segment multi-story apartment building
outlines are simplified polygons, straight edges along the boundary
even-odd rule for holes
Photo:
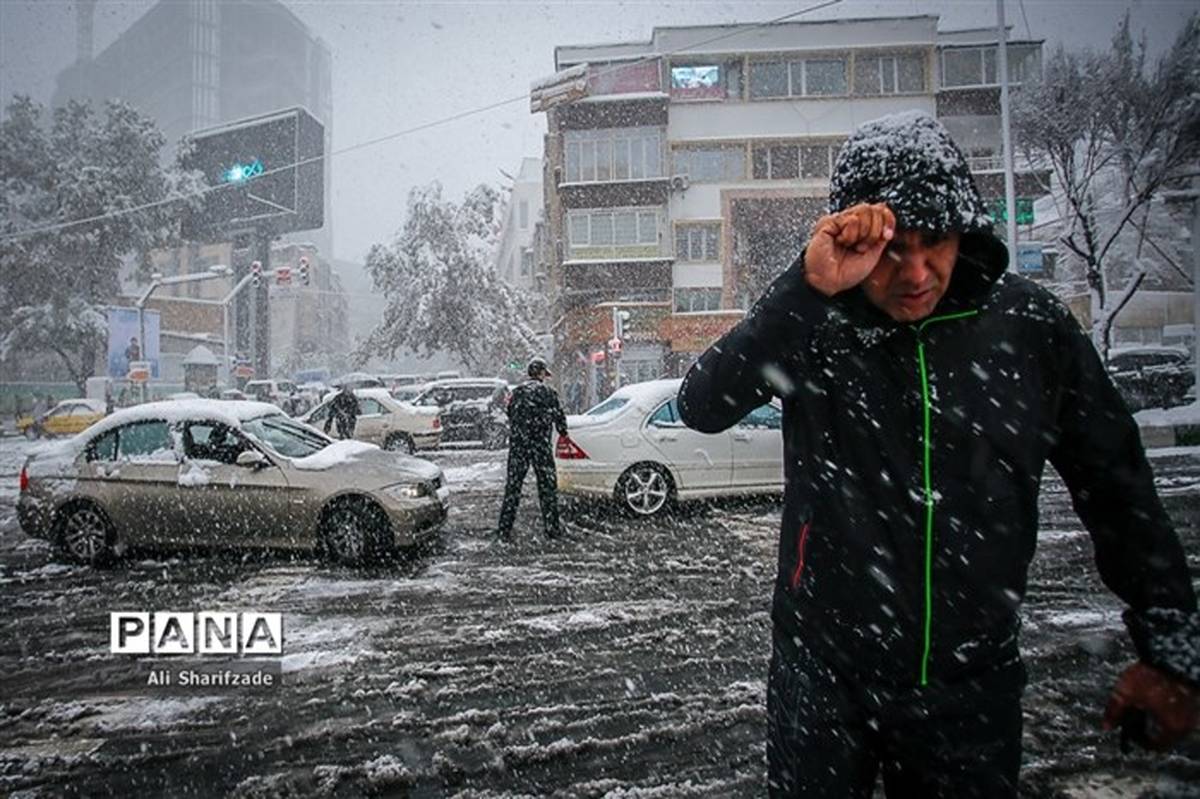
[[[972,159],[981,190],[990,200],[1003,198],[995,31],[938,32],[936,15],[753,25],[654,28],[649,42],[557,47],[555,77],[534,85],[533,111],[548,113],[544,166],[547,291],[554,310],[555,361],[566,394],[588,404],[611,390],[618,367],[622,383],[682,374],[704,348],[741,318],[748,306],[799,253],[807,230],[827,206],[829,176],[841,143],[860,122],[915,108],[940,116]],[[1016,82],[1040,67],[1040,41],[1009,42],[1010,75]],[[603,355],[614,334],[614,309],[628,314],[619,359]],[[1021,174],[1017,196],[1030,196],[1042,175]]]
[[[524,158],[517,173],[513,178],[509,200],[504,212],[495,266],[498,275],[512,285],[528,290],[536,288],[536,256],[534,236],[537,225],[541,220],[543,203],[542,166],[540,158]]]

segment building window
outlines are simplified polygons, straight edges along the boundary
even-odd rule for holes
[[[523,248],[521,252],[521,277],[527,278],[533,274],[534,253],[531,248]]]
[[[941,50],[941,79],[943,87],[989,86],[998,84],[998,46],[950,48]],[[1008,49],[1009,67],[1009,82],[1020,83],[1040,74],[1040,48],[1036,45],[1010,45]]]
[[[675,237],[676,246],[675,255],[677,261],[686,262],[720,262],[720,223],[705,224],[681,224],[676,226]]]
[[[832,164],[840,145],[827,143],[813,144],[781,143],[777,144],[755,146],[752,151],[752,173],[754,179],[770,179],[774,180],[803,178],[807,179],[826,178],[830,177]]]
[[[570,131],[565,134],[566,166],[566,182],[587,182],[642,179],[663,177],[661,151],[661,130],[656,128],[626,128],[622,129],[600,129],[585,131]]]
[[[750,99],[766,99],[770,98],[835,96],[847,94],[846,60],[842,58],[813,58],[787,61],[772,61],[750,62]]]
[[[652,92],[662,91],[659,61],[638,61],[628,63],[591,64],[588,71],[588,88],[590,96],[601,95]]]
[[[519,210],[519,225],[520,229],[524,230],[528,228],[529,220],[529,204],[528,200],[520,200],[518,208]]]
[[[804,95],[809,96],[834,96],[847,94],[846,63],[844,59],[809,59],[804,62]]]
[[[568,215],[568,229],[571,258],[659,257],[660,253],[658,232],[659,210],[655,208],[627,208],[623,209],[595,209],[570,211]]]
[[[925,91],[925,58],[919,54],[898,54],[879,56],[860,56],[855,59],[854,74],[854,90],[856,94],[865,95],[920,93]]]
[[[670,71],[670,92],[673,100],[701,100],[724,99],[728,97],[739,98],[741,94],[741,64],[740,60],[726,62],[687,64],[672,64]]]
[[[788,69],[787,62],[751,62],[749,87],[751,99],[759,99],[785,97],[789,95]]]
[[[680,148],[673,151],[674,164],[673,175],[687,175],[692,182],[730,182],[745,179],[745,151],[741,145],[712,146]]]
[[[722,289],[718,287],[689,287],[674,289],[674,312],[679,313],[706,312],[720,310],[720,302]]]

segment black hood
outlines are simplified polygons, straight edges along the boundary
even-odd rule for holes
[[[914,111],[884,117],[861,124],[841,148],[831,179],[830,194],[830,212],[835,213],[860,203],[886,203],[896,215],[899,228],[941,233],[954,232],[965,234],[991,232],[992,221],[975,185],[966,160],[941,123],[927,114]]]

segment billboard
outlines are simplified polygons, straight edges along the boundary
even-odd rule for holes
[[[189,145],[182,160],[185,167],[202,172],[210,189],[205,193],[201,208],[185,217],[184,236],[198,240],[215,240],[237,230],[260,229],[274,234],[320,228],[324,222],[324,130],[322,125],[303,108],[294,108],[230,123],[191,134],[188,138]]]
[[[160,314],[156,311],[146,310],[144,314],[145,341],[143,343],[138,308],[124,307],[108,307],[107,312],[108,338],[106,375],[115,378],[128,378],[132,368],[139,368],[139,362],[149,361],[151,378],[159,377]]]

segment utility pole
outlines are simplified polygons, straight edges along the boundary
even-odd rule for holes
[[[1004,162],[1005,182],[1006,236],[1009,255],[1009,271],[1017,272],[1017,239],[1014,167],[1010,123],[1010,99],[1008,73],[1007,42],[1007,33],[1005,19],[1004,0],[997,0],[997,17],[998,51],[997,65],[1000,75],[1001,97],[1000,95],[1002,144]]]

